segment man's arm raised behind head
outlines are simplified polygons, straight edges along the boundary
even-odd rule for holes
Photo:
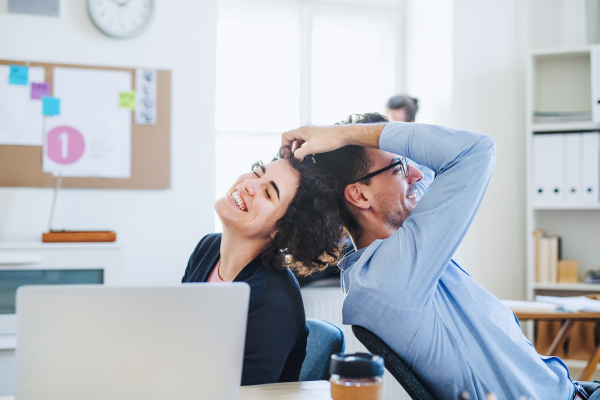
[[[361,277],[364,288],[375,288],[373,295],[381,297],[383,293],[390,293],[396,307],[409,308],[418,308],[423,306],[433,291],[468,229],[480,205],[490,180],[495,163],[495,142],[489,135],[431,125],[415,123],[392,122],[387,125],[380,138],[380,149],[404,156],[439,173],[400,229],[384,241],[372,244],[371,256],[378,261],[370,264],[367,275]],[[366,251],[361,258],[366,263],[370,257]]]
[[[289,156],[291,150],[296,158],[302,160],[306,155],[323,153],[335,150],[348,145],[356,145],[374,148],[379,148],[379,138],[386,124],[357,124],[326,126],[305,126],[282,134],[282,147],[289,150],[286,156]]]

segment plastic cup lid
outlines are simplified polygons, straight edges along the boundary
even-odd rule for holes
[[[365,378],[378,376],[382,376],[384,372],[384,360],[379,356],[366,353],[354,353],[352,354],[335,354],[331,356],[330,370],[330,374],[338,375],[342,377],[353,378]]]

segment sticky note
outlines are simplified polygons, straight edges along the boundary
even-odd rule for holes
[[[29,67],[23,66],[14,65],[10,65],[9,84],[27,85],[28,81],[28,77]]]
[[[135,109],[135,90],[133,90],[129,92],[120,92],[119,95],[119,107],[122,108],[127,108],[133,110]]]
[[[43,115],[49,116],[56,115],[60,115],[60,99],[48,96],[42,96]]]
[[[43,95],[44,96],[50,96],[50,84],[49,82],[45,82],[43,83],[32,83],[31,86],[31,99],[41,99]]]

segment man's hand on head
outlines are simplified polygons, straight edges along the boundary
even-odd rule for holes
[[[306,155],[323,153],[335,150],[348,145],[358,145],[366,147],[379,148],[379,137],[386,124],[349,124],[347,125],[321,126],[304,126],[294,130],[286,132],[282,134],[282,155],[288,158],[292,153],[298,160],[303,160]]]

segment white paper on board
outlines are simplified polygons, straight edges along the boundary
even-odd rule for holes
[[[34,100],[31,99],[31,82],[40,83],[45,81],[45,72],[43,67],[29,67],[29,76],[27,85],[21,85],[9,84],[10,67],[7,65],[0,65],[0,145],[22,145],[41,146],[43,143],[43,126],[42,101],[38,99]]]
[[[135,81],[136,91],[135,123],[139,125],[156,125],[157,121],[157,71],[155,70],[137,69]]]
[[[53,72],[54,88],[53,96],[61,99],[61,113],[59,117],[46,117],[45,135],[57,126],[71,126],[79,131],[85,140],[85,152],[78,161],[64,165],[52,161],[47,154],[48,148],[45,137],[44,160],[44,171],[57,175],[62,169],[62,176],[91,177],[131,178],[131,110],[119,107],[119,93],[132,91],[132,77],[130,72],[56,67]]]
[[[58,117],[47,120],[43,156],[43,171],[59,175],[71,177],[98,177],[117,178],[122,177],[121,165],[123,148],[120,144],[121,140],[119,136],[119,126],[116,121],[107,119],[82,119]],[[82,143],[72,139],[67,133],[74,131],[81,135]],[[54,140],[56,149],[54,157],[50,156],[49,145],[49,140]],[[55,137],[49,138],[49,132],[55,132]]]

